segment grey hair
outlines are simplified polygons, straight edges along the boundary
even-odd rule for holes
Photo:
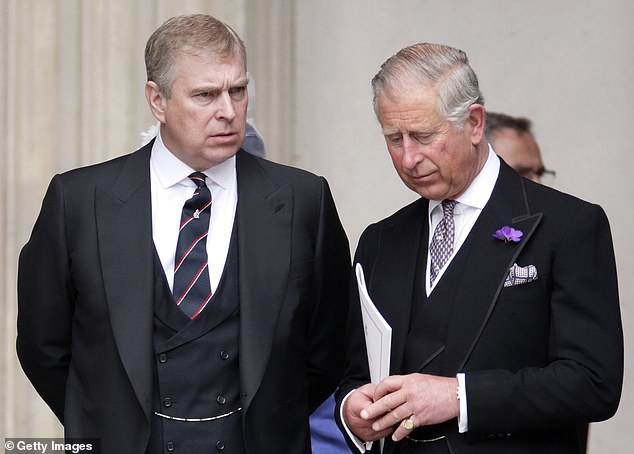
[[[470,66],[466,54],[462,51],[446,45],[425,43],[420,43],[402,49],[383,63],[379,71],[372,80],[374,111],[378,114],[377,98],[387,90],[396,89],[408,89],[417,84],[435,89],[437,102],[437,107],[439,114],[452,123],[461,132],[465,122],[469,115],[469,107],[474,104],[484,105],[484,98],[480,91],[477,76]]]
[[[209,55],[223,59],[233,57],[237,55],[242,58],[246,72],[246,50],[243,42],[235,32],[229,26],[209,15],[201,14],[193,14],[173,17],[164,22],[149,38],[145,50],[145,60],[147,80],[155,82],[166,96],[170,98],[173,79],[173,69],[176,56],[180,53],[188,53],[194,55]]]

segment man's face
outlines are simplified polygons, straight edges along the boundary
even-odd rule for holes
[[[382,93],[377,100],[377,112],[390,156],[398,174],[406,186],[425,198],[440,200],[458,197],[467,189],[486,161],[486,154],[479,152],[476,146],[482,138],[482,127],[480,118],[483,114],[483,107],[475,105],[470,108],[470,116],[467,120],[462,132],[458,132],[453,125],[437,112],[434,89],[422,87],[414,90],[399,90]]]
[[[246,128],[246,114],[248,102],[246,71],[241,56],[237,55],[223,59],[180,52],[174,61],[172,90],[169,98],[152,82],[146,83],[146,95],[153,113],[161,123],[161,136],[166,147],[177,157],[195,170],[202,171],[221,163],[236,154],[244,139]]]
[[[521,133],[511,128],[500,128],[493,133],[492,137],[491,144],[495,152],[503,158],[505,162],[514,169],[521,175],[536,182],[541,183],[541,177],[545,169],[541,156],[540,149],[533,136],[528,133]]]

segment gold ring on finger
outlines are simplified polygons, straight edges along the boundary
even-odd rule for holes
[[[415,427],[415,425],[411,417],[410,415],[410,417],[404,420],[403,421],[402,426],[403,424],[403,428],[409,431],[413,430]]]

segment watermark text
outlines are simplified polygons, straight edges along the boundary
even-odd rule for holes
[[[75,454],[87,453],[92,454],[100,454],[100,443],[98,439],[77,439],[45,438],[6,438],[4,444],[5,450],[5,454],[66,454],[70,453]]]

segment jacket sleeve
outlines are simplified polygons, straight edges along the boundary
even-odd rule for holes
[[[63,424],[64,418],[64,407],[66,383],[69,371],[70,358],[71,328],[73,313],[73,291],[69,271],[64,210],[64,198],[60,176],[55,176],[50,184],[30,239],[21,251],[18,270],[18,322],[17,351],[20,362],[27,376],[37,391]]]
[[[310,383],[309,403],[311,412],[319,406],[327,396],[331,394],[338,384],[343,368],[344,354],[343,346],[348,302],[348,285],[350,274],[350,256],[348,240],[340,221],[328,184],[324,178],[320,178],[321,182],[321,193],[315,243],[315,258],[313,274],[313,305],[308,322],[310,331],[308,357],[308,371]]]

